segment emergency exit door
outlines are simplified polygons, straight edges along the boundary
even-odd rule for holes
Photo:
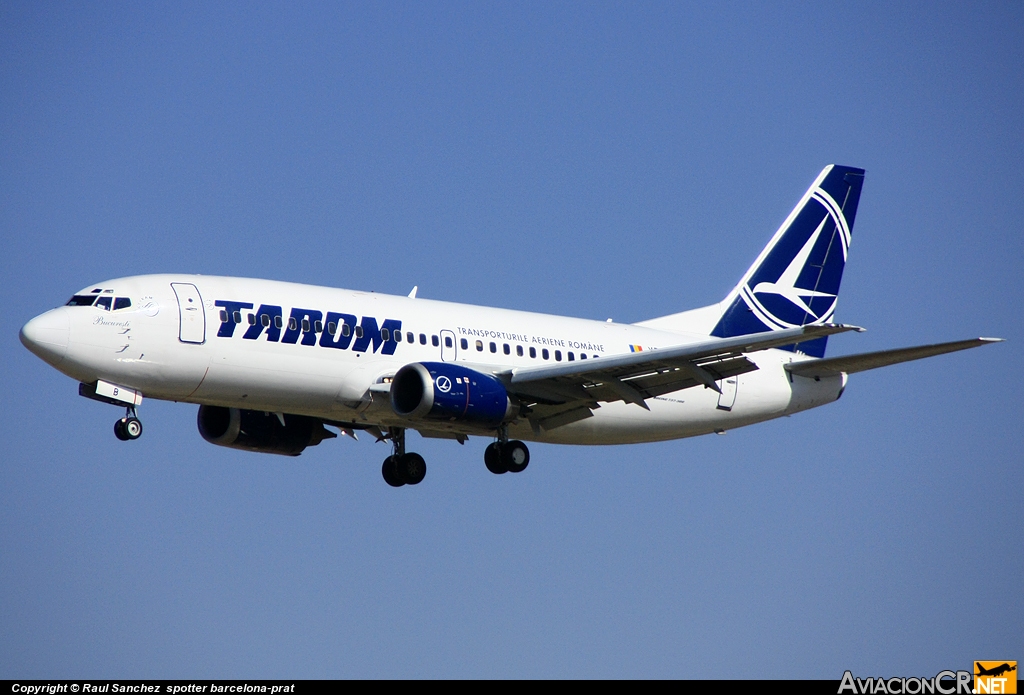
[[[440,330],[441,350],[441,358],[443,362],[452,362],[456,361],[457,353],[458,349],[455,334],[450,330]]]

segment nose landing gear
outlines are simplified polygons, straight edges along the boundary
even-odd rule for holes
[[[416,453],[405,453],[405,430],[401,428],[390,428],[388,437],[392,440],[394,453],[385,459],[382,466],[382,475],[385,481],[393,487],[399,487],[403,485],[415,485],[421,483],[426,474],[426,466],[424,458]]]
[[[126,410],[126,415],[115,422],[114,427],[115,436],[122,441],[126,441],[138,439],[141,435],[143,430],[142,422],[138,419],[134,406],[129,406]]]

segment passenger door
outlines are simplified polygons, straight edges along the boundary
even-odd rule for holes
[[[721,390],[718,405],[718,409],[727,411],[731,411],[735,403],[738,381],[738,376],[732,376],[717,382]]]
[[[205,331],[206,327],[205,310],[200,293],[195,285],[188,283],[170,283],[177,298],[179,310],[179,341],[186,343],[201,344],[205,342]]]

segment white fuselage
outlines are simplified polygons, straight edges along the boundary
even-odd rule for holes
[[[657,330],[653,328],[266,280],[186,275],[150,275],[111,280],[95,286],[112,295],[131,298],[132,306],[114,311],[98,306],[63,306],[36,318],[37,334],[52,336],[37,353],[60,371],[86,384],[100,380],[137,390],[149,398],[302,415],[358,425],[416,427],[393,412],[388,395],[390,379],[400,367],[413,362],[452,362],[488,374],[707,341],[707,331]],[[805,357],[791,351],[771,349],[749,355],[759,368],[721,384],[723,393],[699,386],[647,400],[649,410],[626,402],[604,403],[591,418],[539,432],[523,418],[509,423],[509,435],[524,440],[571,444],[618,444],[674,439],[725,430],[797,412],[837,400],[846,377],[814,379],[789,376],[782,365]],[[453,422],[442,427],[454,433],[484,434]],[[183,288],[195,287],[195,305],[187,307]],[[344,323],[351,335],[342,336]]]

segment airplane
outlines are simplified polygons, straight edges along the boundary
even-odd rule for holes
[[[1011,666],[1009,663],[1004,663],[991,669],[986,669],[976,662],[976,676],[992,676],[997,677],[1009,672],[1016,670],[1016,665]]]
[[[391,445],[381,476],[390,486],[417,485],[427,473],[423,456],[406,450],[406,430],[465,443],[469,436],[491,438],[483,453],[486,468],[496,474],[523,472],[531,460],[526,441],[565,444],[607,445],[659,441],[723,432],[834,402],[844,393],[849,374],[1001,341],[982,338],[836,357],[825,357],[828,336],[864,329],[832,322],[864,178],[864,169],[829,164],[823,169],[732,291],[719,303],[629,325],[429,300],[415,295],[396,296],[267,280],[172,274],[135,276],[101,282],[76,292],[66,304],[33,318],[20,330],[20,339],[31,352],[79,383],[79,395],[126,408],[114,428],[118,440],[138,440],[143,430],[136,410],[145,397],[199,405],[197,423],[201,436],[212,444],[251,451],[295,456],[325,439],[364,431]]]

